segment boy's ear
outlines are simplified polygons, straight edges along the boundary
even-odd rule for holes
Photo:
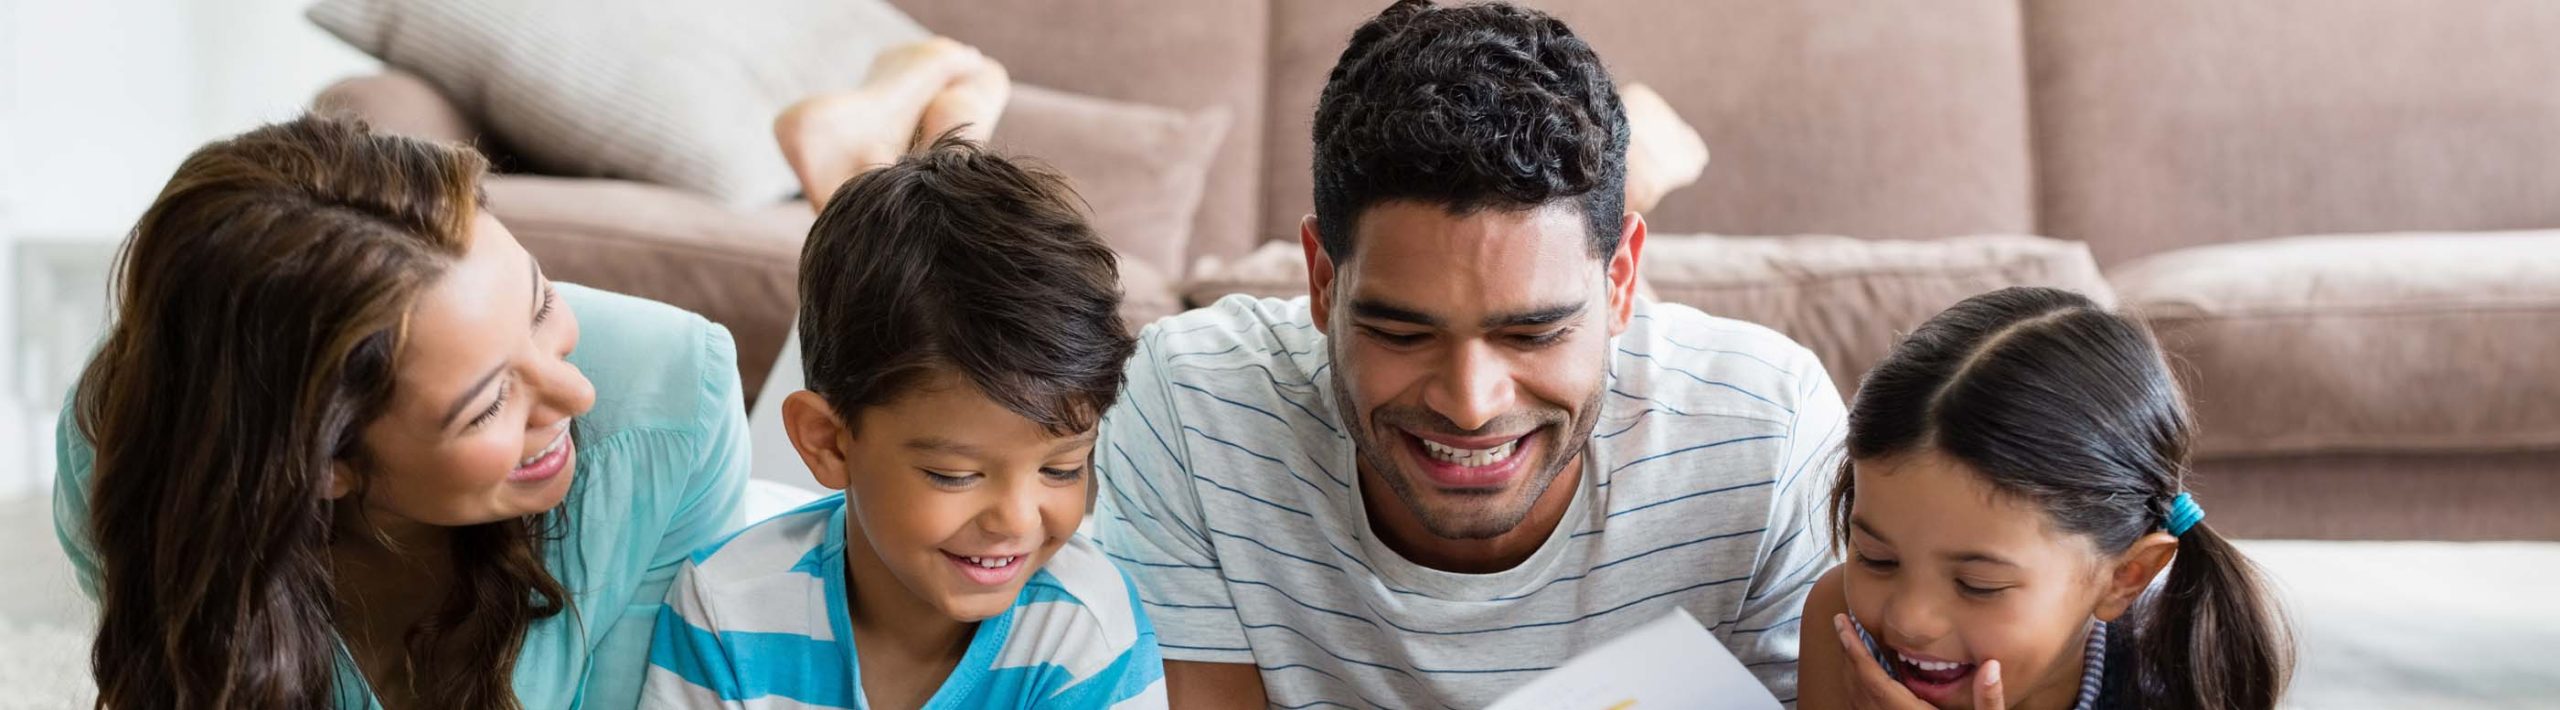
[[[802,390],[788,394],[781,406],[782,423],[786,434],[817,482],[824,487],[835,490],[845,490],[849,484],[847,457],[852,442],[850,429],[830,404],[814,392]]]
[[[2164,569],[2173,562],[2178,546],[2178,538],[2160,530],[2136,540],[2117,560],[2104,581],[2105,588],[2093,615],[2102,621],[2113,622],[2126,613]]]

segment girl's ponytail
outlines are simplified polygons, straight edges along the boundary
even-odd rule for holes
[[[2142,707],[2199,710],[2260,710],[2273,708],[2290,675],[2290,641],[2284,620],[2266,597],[2266,584],[2256,569],[2230,542],[2199,521],[2179,535],[2178,549],[2164,586],[2142,607],[2137,644]]]

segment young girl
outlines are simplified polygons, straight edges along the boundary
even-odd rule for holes
[[[2193,425],[2157,346],[2142,326],[2069,291],[2016,287],[1968,299],[1920,326],[1865,378],[1849,413],[1848,456],[1830,499],[1833,534],[1848,550],[1848,563],[1822,576],[1807,599],[1805,619],[1831,623],[1835,640],[1804,640],[1799,666],[1802,708],[2272,708],[2288,677],[2291,643],[2248,561],[2210,528],[2184,481]]]

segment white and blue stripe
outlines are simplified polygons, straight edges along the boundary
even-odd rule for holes
[[[1256,664],[1271,702],[1278,707],[1456,708],[1481,706],[1582,650],[1679,607],[1712,624],[1712,631],[1783,699],[1792,699],[1800,603],[1813,580],[1833,562],[1817,510],[1844,429],[1842,402],[1814,355],[1772,331],[1675,305],[1638,302],[1630,328],[1615,340],[1602,407],[1576,494],[1563,523],[1539,551],[1512,571],[1480,575],[1453,574],[1413,564],[1375,540],[1359,499],[1356,457],[1335,407],[1324,338],[1312,326],[1306,301],[1238,297],[1157,323],[1144,333],[1119,404],[1104,419],[1097,461],[1104,485],[1097,519],[1102,547],[1131,572],[1169,660]]]
[[[849,589],[844,576],[845,504],[838,494],[753,525],[694,554],[658,617],[641,707],[776,710],[866,707],[848,612]],[[1128,578],[1083,537],[1073,538],[1028,580],[1008,612],[979,623],[963,657],[926,707],[938,710],[970,708],[1163,708],[1166,703],[1156,636]]]

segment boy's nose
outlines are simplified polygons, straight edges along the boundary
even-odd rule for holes
[[[1027,537],[1041,527],[1041,516],[1038,498],[1008,491],[991,503],[978,518],[979,525],[988,532],[1007,538]]]

